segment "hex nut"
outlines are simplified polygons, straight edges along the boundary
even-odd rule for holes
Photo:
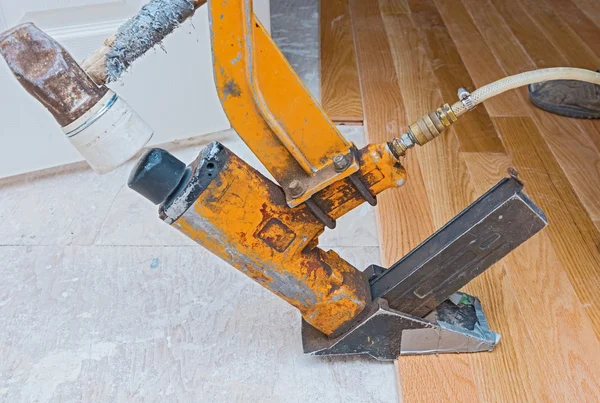
[[[350,165],[350,160],[347,156],[340,154],[333,157],[333,164],[336,171],[337,172],[342,172],[347,169]]]
[[[301,196],[305,193],[304,187],[300,181],[298,180],[293,180],[288,186],[288,190],[290,191],[290,195],[294,198],[297,198]]]

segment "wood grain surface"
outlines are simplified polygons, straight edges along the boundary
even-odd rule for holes
[[[437,79],[437,84],[445,102],[452,103],[458,99],[457,92],[459,86],[469,89],[475,88],[473,81],[465,67],[464,63],[444,23],[440,14],[433,1],[408,0],[412,14],[413,21],[423,37],[423,42]],[[468,127],[459,136],[462,149],[469,152],[500,152],[504,150],[503,146],[494,129],[486,108],[475,108],[468,120],[464,120],[461,124]],[[414,120],[418,117],[410,117]]]
[[[600,123],[596,121],[586,121],[569,119],[546,113],[536,108],[523,108],[535,121],[574,188],[592,218],[597,219],[600,212],[600,165],[598,149]],[[544,36],[542,32],[533,26],[529,26],[527,33],[537,38],[535,44],[527,43],[521,46],[520,39],[512,33],[517,32],[522,37],[527,37],[511,24],[516,20],[511,20],[510,27],[499,13],[501,9],[505,18],[515,15],[506,13],[511,9],[506,8],[502,2],[498,2],[501,7],[497,9],[487,1],[464,0],[464,3],[476,22],[483,37],[497,56],[498,63],[502,66],[508,75],[516,74],[537,68],[569,65],[567,59]],[[542,58],[536,64],[530,55],[535,54]],[[476,60],[471,64],[473,69],[477,69]],[[522,96],[524,100],[527,94],[522,91]],[[471,35],[480,35],[475,30]]]
[[[544,163],[544,168],[552,173],[551,178],[556,184],[557,200],[563,199],[563,202],[549,203],[547,207],[550,218],[555,214],[557,220],[561,220],[563,225],[550,225],[548,232],[554,239],[558,255],[565,264],[565,269],[571,280],[578,283],[575,290],[584,303],[595,307],[590,313],[596,329],[596,333],[600,335],[598,317],[599,307],[597,300],[600,296],[596,289],[598,282],[598,245],[600,238],[596,232],[592,221],[597,220],[600,206],[600,158],[597,147],[591,138],[597,138],[600,122],[569,119],[546,113],[528,105],[527,109],[542,139],[537,139],[530,130],[520,137],[531,141],[531,155],[522,161],[529,161],[533,158],[540,157]],[[535,48],[545,61],[540,61],[537,67],[548,67],[552,65],[565,65],[569,63],[563,55],[552,49],[552,43],[541,34],[536,40],[541,47],[530,44],[519,46],[519,38],[511,34],[520,31],[511,25],[515,20],[504,19],[507,23],[502,24],[503,19],[496,11],[495,7],[491,5],[484,11],[485,4],[471,0],[465,0],[476,21],[486,15],[479,25],[487,27],[484,34],[499,61],[505,68],[508,74],[513,74],[536,67],[527,51]],[[504,43],[495,42],[491,38],[504,37]],[[508,10],[503,3],[498,1],[500,8],[504,13]],[[510,145],[510,137],[502,137],[506,146]],[[550,187],[543,187],[548,192]]]
[[[357,68],[350,17],[348,5],[348,0],[328,0],[320,2],[321,74],[321,102],[324,109],[334,122],[339,123],[359,124],[363,122],[363,112]]]
[[[595,0],[574,0],[574,2],[578,8],[580,8],[590,19],[596,23],[596,25],[600,26],[600,3]]]
[[[443,20],[456,47],[464,62],[476,88],[481,87],[491,82],[504,78],[506,74],[498,64],[492,52],[486,44],[481,35],[472,35],[477,29],[461,1],[447,0],[435,0],[436,5]],[[509,92],[492,99],[484,105],[491,116],[521,116],[525,113],[517,92]],[[469,69],[469,63],[476,63],[477,69]]]
[[[411,151],[404,162],[410,179],[404,188],[383,197],[377,209],[383,264],[388,264],[409,251],[501,179],[509,167],[516,167],[526,185],[526,192],[547,214],[550,224],[548,228],[467,286],[466,291],[480,297],[492,328],[504,336],[495,352],[483,354],[419,357],[403,357],[396,362],[402,401],[596,401],[600,395],[600,362],[600,292],[600,234],[597,227],[600,180],[599,126],[597,122],[582,122],[545,113],[530,106],[525,91],[513,91],[465,116],[449,133],[424,147]],[[387,140],[422,114],[456,98],[456,89],[460,86],[475,88],[505,76],[552,65],[589,67],[596,59],[594,44],[588,43],[597,30],[590,6],[579,8],[586,0],[557,5],[553,0],[547,0],[536,8],[526,0],[521,6],[499,0],[350,0],[350,8],[362,91],[367,138],[372,142]],[[552,26],[564,28],[565,36],[550,31]],[[568,27],[574,20],[583,20],[582,27]],[[574,15],[564,16],[571,7]]]
[[[569,26],[594,53],[598,56],[600,56],[600,26],[597,25],[570,0],[546,0],[549,5],[553,8],[555,13],[566,22]]]

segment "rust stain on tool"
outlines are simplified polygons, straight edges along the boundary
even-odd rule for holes
[[[208,147],[190,167],[192,173],[186,185],[179,188],[171,203],[162,207],[166,221],[298,309],[306,321],[326,334],[332,334],[348,325],[370,303],[370,292],[366,277],[359,271],[332,251],[324,251],[318,248],[318,236],[324,231],[324,225],[305,204],[291,209],[287,204],[283,190],[223,146],[218,144]]]
[[[234,97],[240,97],[241,93],[241,88],[233,79],[226,82],[222,90],[224,98],[227,99],[230,95]]]
[[[81,116],[100,101],[109,89],[105,87],[98,87],[89,77],[66,50],[32,23],[27,23],[18,26],[0,35],[0,53],[7,62],[10,69],[24,88],[47,108],[61,126],[67,126]]]
[[[336,334],[345,329],[354,321],[371,301],[367,278],[359,271],[335,253],[318,248],[318,237],[324,232],[324,224],[305,203],[291,209],[287,204],[283,190],[223,146],[216,143],[207,147],[189,167],[192,172],[185,185],[178,187],[177,194],[168,197],[169,202],[161,207],[161,218],[298,309],[306,321],[327,335]],[[362,166],[357,175],[367,189],[374,196],[387,189],[403,185],[407,174],[392,154],[387,143],[356,150],[356,158]],[[317,193],[313,199],[327,216],[337,219],[366,201],[352,181],[346,178]],[[135,187],[139,187],[138,178],[147,178],[146,171],[152,171],[142,160],[134,178]]]

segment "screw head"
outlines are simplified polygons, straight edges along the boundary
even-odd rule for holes
[[[298,180],[293,180],[288,186],[288,188],[290,192],[290,194],[293,198],[297,198],[301,196],[305,193],[304,187],[300,181]]]
[[[333,157],[333,162],[336,172],[341,172],[345,170],[349,167],[350,163],[350,159],[347,156],[340,154]]]

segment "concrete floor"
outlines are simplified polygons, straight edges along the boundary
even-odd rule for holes
[[[114,402],[190,402],[195,401],[228,402],[389,402],[398,400],[393,365],[360,358],[320,359],[302,356],[300,333],[300,316],[296,310],[157,219],[155,207],[125,187],[132,162],[112,173],[99,177],[82,164],[0,180],[0,358],[0,402],[62,402],[85,401]],[[318,0],[272,0],[273,34],[312,91],[318,91]],[[340,221],[338,230],[324,234],[321,244],[325,249],[333,248],[361,269],[380,260],[374,213],[366,206]],[[259,169],[261,165],[231,130],[168,147],[181,159],[190,162],[209,141],[219,140]],[[359,146],[365,142],[361,128],[341,128]]]

